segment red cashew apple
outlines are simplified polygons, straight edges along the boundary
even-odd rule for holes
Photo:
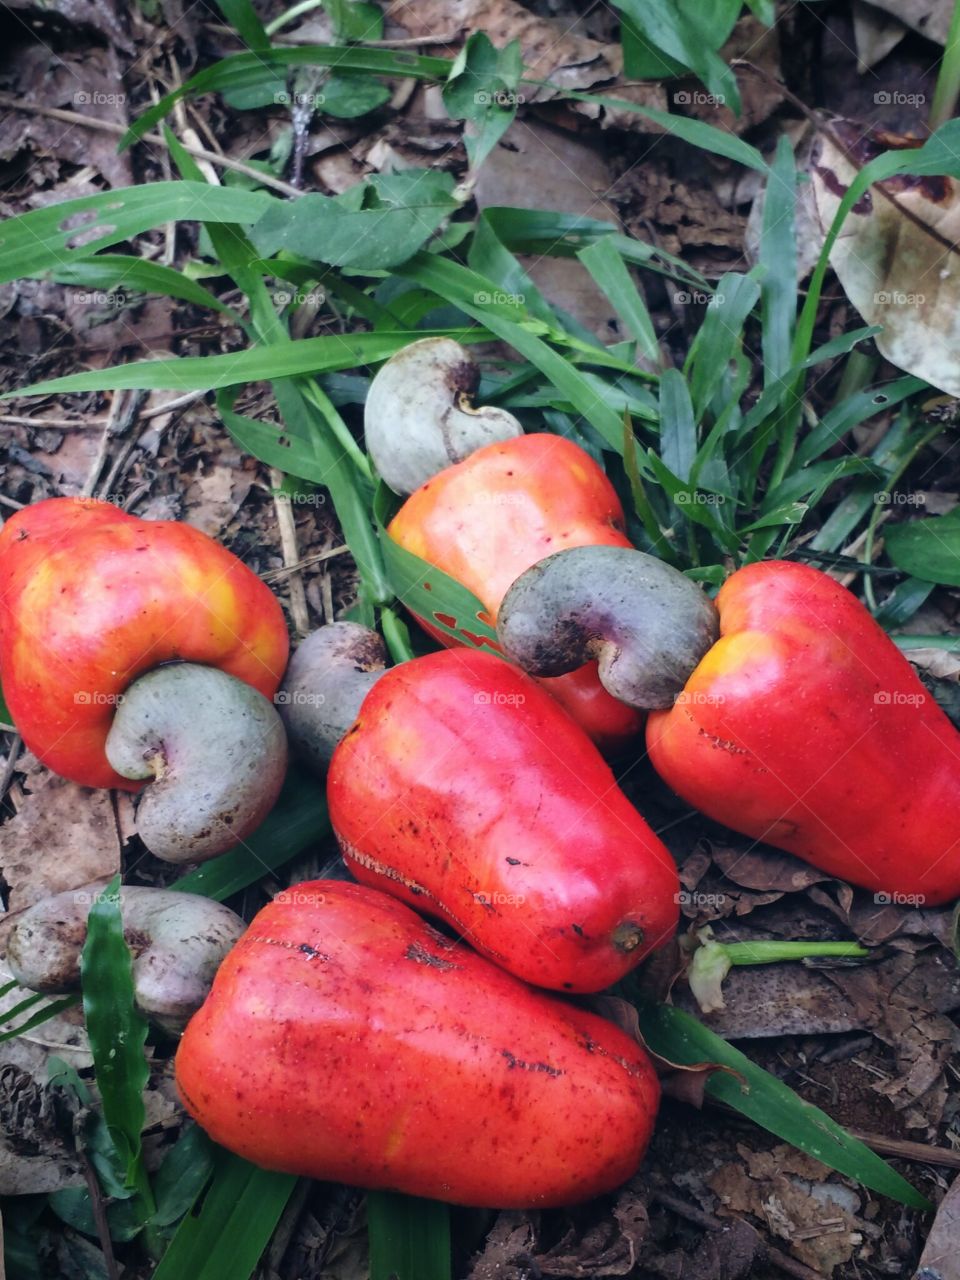
[[[534,991],[473,952],[441,936],[405,905],[368,887],[327,880],[293,886],[260,912],[221,966],[207,1000],[188,1025],[176,1055],[176,1083],[187,1110],[215,1141],[261,1167],[476,1206],[527,1208],[572,1204],[612,1190],[635,1173],[653,1130],[659,1094],[655,1073],[644,1051],[619,1028],[554,996]]]
[[[500,611],[499,634],[504,648],[519,665],[535,673],[562,671],[580,664],[586,655],[598,657],[601,677],[612,694],[648,710],[647,747],[651,763],[674,791],[707,815],[755,839],[779,847],[835,876],[895,900],[934,905],[960,897],[960,734],[927,691],[903,654],[854,595],[826,574],[808,565],[778,561],[748,564],[729,576],[713,603],[701,596],[699,610],[684,623],[677,603],[695,590],[688,581],[682,593],[670,569],[638,552],[595,547],[560,553],[543,561],[513,583]]]
[[[370,632],[351,623],[321,628],[298,648],[289,667],[283,711],[291,741],[317,764],[341,735],[326,774],[330,816],[346,861],[355,876],[449,922],[483,954],[526,981],[559,990],[591,992],[615,983],[673,935],[677,923],[679,882],[673,858],[621,790],[593,742],[537,683],[498,656],[468,649],[443,650],[376,673]]]
[[[388,533],[401,546],[456,579],[479,599],[493,625],[506,588],[528,567],[556,550],[584,545],[629,546],[622,504],[601,467],[578,444],[552,433],[524,435],[520,426],[505,410],[487,406],[476,408],[468,402],[480,378],[467,350],[448,338],[415,341],[388,360],[371,384],[365,412],[366,439],[379,472],[392,487],[411,494],[390,523]],[[616,750],[636,735],[643,723],[643,714],[611,697],[599,681],[594,662],[546,683],[545,687],[604,750]],[[419,615],[420,624],[445,646],[456,644],[449,634]],[[474,643],[466,631],[462,643]]]
[[[122,695],[138,676],[161,663],[177,660],[214,666],[272,698],[280,682],[287,662],[288,638],[282,612],[272,593],[239,559],[199,530],[178,522],[141,520],[99,500],[64,498],[42,501],[11,516],[0,531],[0,670],[5,698],[25,744],[53,771],[82,785],[136,790],[139,784],[115,772],[105,756],[105,742]]]

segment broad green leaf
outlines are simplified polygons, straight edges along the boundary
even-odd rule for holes
[[[267,256],[283,251],[338,267],[349,267],[373,271],[393,267],[409,259],[459,206],[453,195],[453,176],[437,170],[420,169],[375,176],[334,198],[312,193],[294,202],[274,201],[262,218],[251,228],[250,236],[258,251]]]
[[[694,72],[703,82],[719,105],[726,105],[738,115],[740,110],[740,98],[735,75],[718,54],[716,39],[722,29],[732,30],[740,5],[740,0],[717,0],[709,6],[683,6],[676,0],[613,0],[616,7],[628,16],[633,26],[649,48],[666,55],[668,59]],[[720,18],[720,26],[711,31],[703,19],[704,12]]]
[[[151,1219],[152,1225],[160,1227],[169,1226],[178,1221],[192,1206],[212,1175],[214,1160],[214,1144],[194,1122],[186,1122],[178,1139],[167,1152],[159,1169],[155,1175],[153,1185],[156,1207]]]
[[[386,528],[401,503],[382,481],[378,487],[374,503],[374,516],[379,534],[387,573],[395,595],[406,608],[458,642],[499,652],[497,633],[480,601],[457,581],[442,571],[403,548],[391,538]]]
[[[884,526],[884,543],[888,556],[899,569],[922,581],[960,587],[960,509],[956,509],[945,515]]]
[[[333,73],[326,79],[316,97],[318,108],[322,113],[344,119],[354,119],[375,110],[389,101],[392,95],[389,87],[367,76]]]
[[[191,220],[211,222],[254,223],[276,200],[265,193],[222,188],[204,183],[173,181],[150,183],[138,187],[122,188],[49,206],[4,220],[0,225],[0,283],[65,268],[93,256],[100,249],[134,238],[143,232],[173,221]]]
[[[213,1147],[213,1178],[196,1211],[184,1217],[152,1276],[155,1280],[246,1280],[254,1270],[279,1221],[297,1181],[295,1176],[262,1170],[219,1147]]]
[[[367,1194],[367,1217],[370,1252],[370,1280],[451,1280],[450,1208],[445,1203],[380,1191],[372,1191]]]
[[[733,1070],[712,1072],[706,1085],[706,1093],[750,1118],[756,1123],[835,1170],[892,1199],[917,1209],[930,1209],[929,1202],[881,1158],[839,1126],[822,1111],[800,1099],[794,1091],[690,1015],[673,1006],[643,1002],[636,1003],[643,1040],[653,1052],[677,1064],[718,1063]]]
[[[239,845],[230,851],[204,863],[177,879],[170,887],[180,892],[195,893],[221,902],[271,873],[306,850],[325,841],[331,832],[323,783],[294,764],[290,769],[275,807],[261,825]]]
[[[146,1020],[135,1007],[131,952],[124,938],[120,901],[119,875],[96,899],[89,910],[86,939],[81,954],[81,975],[84,1016],[106,1123],[126,1171],[128,1184],[136,1177],[145,1112],[142,1094],[150,1074],[144,1051],[148,1027]]]
[[[472,33],[454,62],[443,92],[444,103],[452,119],[465,120],[474,127],[465,130],[464,141],[471,170],[477,170],[509,127],[523,98],[517,87],[523,64],[519,40],[513,40],[502,50],[496,48],[483,30]]]

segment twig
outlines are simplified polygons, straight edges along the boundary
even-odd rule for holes
[[[668,1193],[654,1190],[651,1198],[673,1212],[705,1230],[716,1232],[724,1231],[726,1225],[724,1221],[695,1207]],[[822,1275],[764,1242],[766,1260],[796,1280],[822,1280]]]
[[[0,108],[38,115],[59,121],[121,136],[127,132],[126,126],[109,121],[100,120],[66,109],[47,107],[24,101],[10,94],[0,93]],[[286,195],[300,197],[303,193],[291,185],[243,162],[191,144],[183,144],[186,151],[196,159],[206,161],[254,179],[261,185],[272,188]],[[165,148],[166,143],[163,137],[157,134],[149,134],[138,140]]]
[[[15,771],[17,761],[22,745],[22,737],[15,731],[10,744],[2,776],[0,776],[0,803],[5,798]]]
[[[87,1185],[90,1204],[103,1254],[108,1280],[119,1280],[120,1274],[114,1254],[112,1241],[101,1190],[95,1170],[89,1157],[83,1148],[78,1142],[77,1147]]]
[[[278,468],[271,468],[270,475],[284,561],[289,577],[290,610],[296,630],[301,637],[306,635],[310,628],[309,613],[301,571],[296,529],[292,504],[282,490],[284,475]]]
[[[273,582],[285,577],[292,572],[327,560],[333,557],[349,553],[350,549],[346,544],[331,548],[304,558],[292,565],[264,572],[260,576],[263,581],[267,583]]]
[[[878,1154],[885,1157],[898,1158],[913,1162],[931,1164],[960,1170],[960,1151],[907,1140],[892,1139],[872,1133],[849,1129],[848,1131]]]
[[[111,440],[123,435],[137,418],[139,408],[148,393],[144,390],[138,389],[126,393],[120,392],[115,394],[108,419],[102,435],[96,458],[81,492],[81,496],[90,497],[95,493],[99,477],[108,454]],[[119,469],[119,459],[111,469],[101,489],[101,495],[109,495]],[[131,450],[127,449],[121,456],[126,457]]]
[[[16,415],[0,414],[0,423],[11,425],[18,425],[31,427],[39,429],[49,429],[64,430],[75,429],[92,430],[101,428],[106,419],[94,417],[79,420],[60,418],[33,418]]]

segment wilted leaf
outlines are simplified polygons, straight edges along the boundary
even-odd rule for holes
[[[931,1280],[960,1280],[960,1176],[954,1181],[940,1205],[926,1242],[919,1264],[918,1277],[927,1277]]]
[[[954,245],[960,238],[960,181],[946,176],[897,177],[868,192],[852,207],[829,258],[850,301],[867,323],[884,327],[876,339],[879,350],[894,364],[953,395],[960,395],[960,367],[955,356],[960,342],[960,265]],[[883,151],[919,148],[919,140],[877,131],[866,134],[842,120],[832,125],[836,141],[824,135],[812,158],[812,182],[821,228],[826,233],[859,167]]]

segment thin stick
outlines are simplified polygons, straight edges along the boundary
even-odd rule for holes
[[[4,798],[9,788],[15,771],[17,761],[22,745],[22,740],[19,733],[15,732],[10,744],[2,776],[0,780],[0,803]]]
[[[10,94],[0,93],[0,107],[41,116],[119,136],[127,133],[127,127],[113,122],[95,119],[67,109],[47,107],[37,104],[26,102]],[[194,158],[212,163],[254,179],[260,184],[290,196],[302,196],[303,192],[285,182],[242,162],[191,144],[183,144],[186,151]],[[137,140],[166,148],[166,141],[159,134],[149,134]]]
[[[287,495],[282,492],[284,473],[276,468],[271,468],[270,473],[273,496],[285,566],[289,572],[290,611],[297,631],[301,637],[306,635],[310,628],[309,613],[302,576],[300,570],[300,561],[293,507]]]
[[[331,548],[304,558],[292,565],[264,572],[260,576],[264,582],[268,583],[276,581],[297,570],[328,560],[333,557],[349,553],[350,549],[346,544]]]

